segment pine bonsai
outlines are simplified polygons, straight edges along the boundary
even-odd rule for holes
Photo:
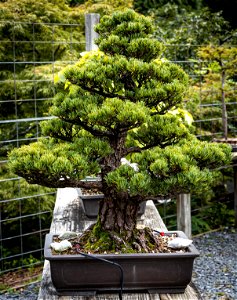
[[[56,117],[41,124],[45,136],[39,141],[12,151],[9,156],[10,167],[17,174],[25,178],[28,182],[50,187],[79,187],[87,189],[96,188],[104,194],[104,199],[100,205],[99,215],[95,226],[84,235],[86,247],[91,250],[103,247],[106,251],[147,251],[154,250],[156,242],[150,229],[136,230],[137,211],[140,203],[149,199],[156,199],[161,196],[175,195],[182,192],[191,192],[198,188],[204,189],[214,181],[212,172],[215,168],[229,163],[231,150],[227,145],[199,142],[189,131],[189,127],[180,116],[173,114],[172,110],[180,106],[188,84],[188,77],[180,67],[162,59],[163,45],[151,36],[153,29],[151,20],[130,10],[123,12],[117,12],[110,16],[104,16],[96,27],[99,37],[97,43],[100,51],[86,53],[75,65],[67,67],[59,76],[58,92],[50,113]],[[100,174],[101,181],[95,182],[82,181],[87,175]],[[149,241],[145,243],[145,234]]]

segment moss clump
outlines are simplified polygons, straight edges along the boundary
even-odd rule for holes
[[[149,228],[139,229],[134,230],[132,240],[131,238],[129,242],[119,234],[115,232],[108,232],[103,230],[99,220],[92,226],[81,235],[80,240],[81,249],[86,252],[95,253],[130,253],[145,252],[159,252],[159,240],[157,236],[153,234],[153,233]]]
[[[98,220],[96,224],[95,224],[83,233],[80,239],[80,243],[83,249],[88,252],[102,253],[107,251],[109,249],[115,250],[115,246],[112,240],[111,241],[110,233],[102,230],[100,221]]]

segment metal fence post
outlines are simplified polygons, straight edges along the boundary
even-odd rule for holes
[[[98,38],[98,34],[94,31],[94,26],[99,23],[100,17],[100,15],[95,13],[85,14],[85,28],[86,46],[86,51],[97,50],[98,48],[97,46],[94,42],[95,39]]]
[[[177,198],[177,229],[182,231],[186,234],[188,238],[191,238],[192,234],[191,217],[191,195],[189,194],[179,194]]]

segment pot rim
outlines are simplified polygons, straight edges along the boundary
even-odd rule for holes
[[[169,257],[170,259],[185,257],[192,257],[194,258],[199,256],[200,254],[199,252],[193,244],[186,248],[188,248],[187,252],[162,253],[134,253],[104,254],[93,254],[93,256],[100,258],[104,258],[110,260],[130,259],[145,258],[160,258]],[[80,254],[63,254],[53,255],[51,250],[50,245],[53,239],[53,237],[60,235],[55,233],[56,234],[48,233],[50,234],[46,234],[45,240],[44,255],[45,259],[50,260],[60,260],[64,259],[79,260],[83,259],[92,260]],[[178,237],[187,238],[187,236],[181,231],[167,231],[164,233],[177,233]]]
[[[102,199],[104,198],[104,194],[100,193],[102,194],[83,194],[79,196],[80,198],[84,200],[85,198],[85,200],[88,199]]]

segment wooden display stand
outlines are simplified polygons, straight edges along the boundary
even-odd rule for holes
[[[50,233],[60,233],[66,231],[82,232],[90,225],[95,222],[87,218],[84,213],[79,195],[81,190],[72,188],[65,188],[63,189],[58,189],[54,211],[52,225],[51,223]],[[49,263],[46,259],[44,266],[40,290],[38,296],[38,300],[113,300],[118,300],[119,298],[118,294],[101,294],[94,296],[58,296],[54,287],[51,281]],[[183,294],[160,294],[138,293],[123,293],[123,300],[200,300],[201,298],[194,285],[191,282]],[[147,201],[145,212],[138,220],[138,227],[148,226],[159,231],[166,231],[167,229],[160,216],[153,202],[154,201]]]

